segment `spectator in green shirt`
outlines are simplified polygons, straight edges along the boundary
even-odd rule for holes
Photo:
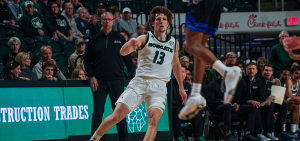
[[[268,62],[274,66],[274,72],[273,74],[274,78],[279,78],[280,71],[283,67],[287,66],[287,64],[290,60],[291,59],[289,53],[284,49],[283,44],[283,39],[287,37],[289,37],[289,33],[286,31],[281,31],[279,35],[279,39],[280,43],[276,45],[273,46],[270,53],[269,57]]]
[[[40,15],[43,15],[41,8],[41,7],[36,1],[38,0],[24,0],[23,4],[22,2],[20,6],[22,7],[20,8],[24,8],[24,6],[26,1],[30,1],[34,4],[33,8],[34,6],[34,11],[38,12]]]

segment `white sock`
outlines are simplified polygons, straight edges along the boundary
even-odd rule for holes
[[[90,139],[90,141],[99,141],[100,140],[102,136],[97,135],[96,131],[94,134]]]
[[[286,131],[286,124],[283,124],[283,131]]]
[[[219,60],[215,61],[212,67],[219,73],[222,75],[220,76],[223,76],[225,71],[226,69],[227,71],[227,67]]]
[[[296,132],[296,124],[290,124],[290,129],[292,133]]]
[[[198,94],[200,94],[201,90],[202,84],[198,83],[193,83],[192,88],[191,94],[193,95]]]

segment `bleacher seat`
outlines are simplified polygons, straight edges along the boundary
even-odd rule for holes
[[[1,27],[0,28],[0,38],[7,38],[6,29],[5,29]]]
[[[0,62],[4,61],[3,60],[4,53],[5,55],[9,50],[9,48],[5,46],[0,46]]]
[[[27,40],[21,39],[23,40],[19,40],[21,41],[20,49],[23,51],[27,52],[31,49],[29,49],[29,44]]]
[[[50,42],[49,40],[47,44],[51,46],[52,50],[52,53],[53,55],[62,53],[62,46],[61,42],[52,40],[50,40]]]
[[[55,54],[53,59],[56,60],[57,67],[59,68],[61,72],[65,75],[69,72],[67,72],[68,66],[68,59],[66,55],[61,53],[59,54]]]
[[[0,79],[2,79],[2,75],[3,77],[2,73],[3,75],[3,69],[4,67],[2,63],[0,63]]]
[[[10,39],[4,38],[0,38],[0,46],[7,46],[8,48],[8,40]]]
[[[75,42],[71,41],[67,41],[69,42],[65,42],[63,45],[63,50],[64,48],[63,52],[66,56],[67,54],[67,57],[69,57],[74,53],[75,49]]]

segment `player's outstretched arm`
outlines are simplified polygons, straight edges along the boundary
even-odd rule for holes
[[[177,40],[176,43],[177,41],[176,46],[176,50],[174,54],[173,61],[172,59],[172,64],[173,72],[179,85],[179,91],[181,96],[182,104],[184,105],[186,101],[187,97],[187,95],[184,89],[182,77],[181,63],[180,65],[178,50],[179,52],[179,44]]]
[[[120,51],[120,54],[123,56],[125,56],[131,53],[137,49],[141,49],[142,45],[143,47],[145,43],[147,38],[147,35],[142,35],[137,38],[131,38],[128,42],[123,45]]]
[[[286,51],[291,53],[293,50],[297,50],[300,49],[300,37],[292,36],[294,37],[288,37],[283,40],[283,44]]]

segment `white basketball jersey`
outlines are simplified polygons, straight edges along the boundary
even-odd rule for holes
[[[147,32],[147,36],[148,34],[147,40],[144,47],[138,51],[138,66],[136,72],[136,76],[138,77],[150,79],[159,79],[163,81],[168,82],[170,79],[172,67],[172,62],[174,54],[176,50],[176,40],[175,38],[171,36],[167,36],[167,37],[166,41],[162,41],[158,40],[156,36],[151,32]]]

